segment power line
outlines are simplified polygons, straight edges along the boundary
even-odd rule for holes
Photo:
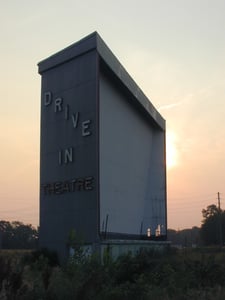
[[[215,196],[215,194],[214,193],[206,194],[186,194],[186,195],[181,193],[181,195],[176,197],[173,196],[172,198],[177,199],[191,199],[196,198],[194,199],[199,198],[207,198],[205,197],[209,198],[208,197],[212,198],[210,197],[214,198]],[[168,195],[169,197],[169,192]]]
[[[176,197],[170,197],[168,194],[167,198],[167,202],[171,204],[175,204],[179,203],[183,204],[187,203],[187,204],[204,203],[207,201],[214,201],[215,199],[215,194],[207,194],[209,195],[201,196],[196,196]],[[222,199],[221,198],[221,193],[219,193],[220,199],[220,200],[224,200]],[[217,200],[218,198],[218,192],[217,194]]]

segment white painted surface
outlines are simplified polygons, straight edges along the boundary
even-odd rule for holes
[[[119,92],[119,88],[114,88],[107,78],[101,75],[100,82],[100,231],[105,231],[106,221],[108,214],[107,232],[134,234],[140,234],[141,228],[143,234],[147,234],[147,229],[151,227],[151,232],[155,231],[159,224],[162,225],[162,235],[166,220],[165,205],[166,198],[165,175],[164,144],[164,132],[153,127],[136,108],[132,106],[123,94]]]

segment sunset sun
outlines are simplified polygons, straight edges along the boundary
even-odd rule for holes
[[[178,164],[178,156],[176,142],[176,137],[175,133],[171,131],[167,131],[166,138],[166,152],[167,168],[170,169],[174,167]]]

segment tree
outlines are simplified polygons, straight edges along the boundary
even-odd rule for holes
[[[23,223],[18,221],[10,222],[2,220],[1,222],[0,220],[0,226],[1,248],[6,249],[33,249],[37,247],[38,235],[38,231],[31,224],[27,225],[23,224]]]
[[[203,219],[203,223],[208,220],[208,218],[212,217],[218,214],[219,212],[219,208],[214,204],[210,204],[212,205],[207,206],[207,208],[202,210]]]
[[[223,244],[225,233],[225,211],[219,209],[216,205],[212,204],[212,205],[207,206],[207,208],[202,210],[202,214],[203,218],[202,223],[200,234],[204,245],[218,245]]]

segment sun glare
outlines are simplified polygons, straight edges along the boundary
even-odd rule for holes
[[[178,162],[178,157],[176,145],[176,137],[175,133],[171,131],[167,131],[166,136],[166,152],[167,168],[170,169],[176,166]]]

